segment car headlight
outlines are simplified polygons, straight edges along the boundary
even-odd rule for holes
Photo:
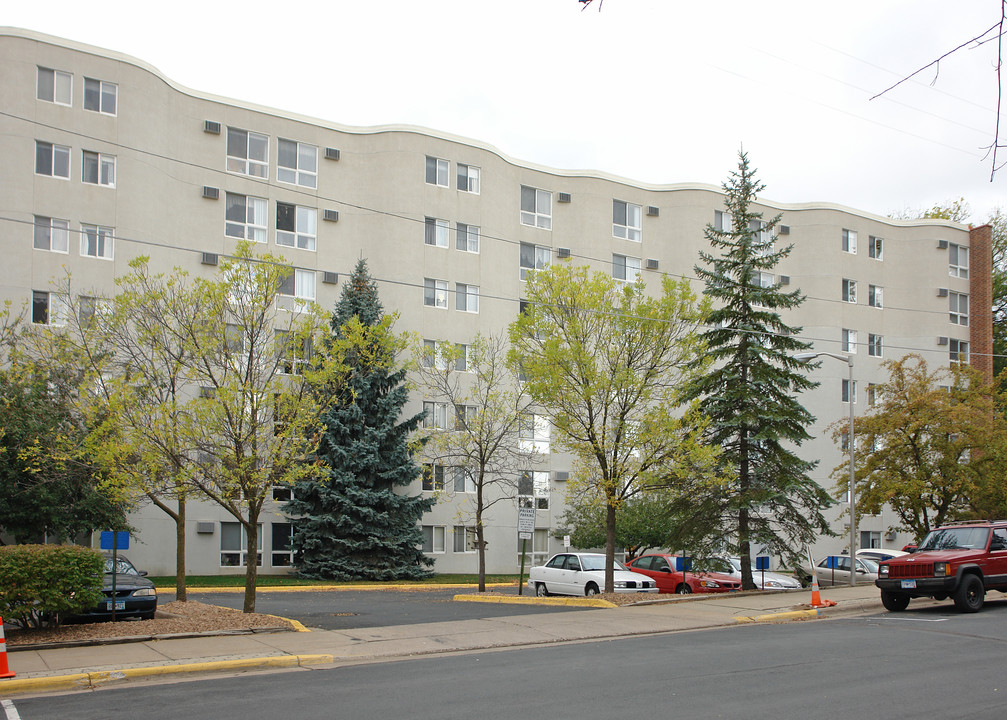
[[[949,568],[947,562],[934,562],[934,577],[945,577],[949,575]]]
[[[704,587],[713,588],[719,588],[720,584],[715,581],[711,580],[702,580],[700,584]]]
[[[766,580],[763,585],[764,588],[781,588],[784,586],[780,582],[773,580]]]
[[[628,586],[627,585],[626,581],[614,581],[614,587],[619,588],[625,588]]]
[[[878,574],[879,578],[887,578],[889,574],[889,566],[883,564],[879,566],[879,570]]]
[[[153,588],[142,588],[133,592],[132,595],[135,597],[147,597],[156,596],[156,590]]]

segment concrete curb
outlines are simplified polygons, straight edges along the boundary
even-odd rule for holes
[[[791,620],[817,618],[821,617],[820,609],[805,610],[789,611],[765,614],[756,616],[739,616],[734,618],[736,623],[751,623],[774,622],[781,622]]]
[[[287,586],[257,586],[257,592],[300,592],[323,591],[360,591],[383,590],[435,590],[469,588],[477,587],[475,583],[458,583],[456,584],[377,584],[355,585],[319,585]],[[186,593],[244,593],[244,587],[186,587]],[[176,590],[174,586],[163,586],[154,588],[158,594],[174,595]],[[513,587],[516,583],[487,583],[485,587]]]
[[[571,606],[606,608],[614,608],[619,606],[609,601],[603,599],[570,597],[566,598],[550,597],[538,597],[483,595],[466,595],[453,595],[453,601],[466,602],[476,602],[510,604],[534,605]]]

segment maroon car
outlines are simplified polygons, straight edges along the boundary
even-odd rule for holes
[[[693,573],[689,571],[676,571],[678,556],[667,554],[646,554],[625,563],[629,570],[651,577],[656,581],[660,593],[690,594],[695,593],[720,593],[740,590],[741,580],[726,574],[711,572]]]

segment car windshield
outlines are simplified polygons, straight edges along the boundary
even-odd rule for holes
[[[138,571],[135,569],[129,561],[122,558],[117,558],[115,574],[139,575]],[[104,570],[105,574],[113,574],[113,561],[111,557],[106,557]]]
[[[708,571],[731,574],[734,570],[733,564],[721,558],[714,558],[709,560],[706,564]]]
[[[858,567],[862,567],[867,570],[867,572],[876,574],[878,571],[878,566],[876,561],[870,559],[862,558],[858,558]]]
[[[582,570],[587,571],[604,571],[605,567],[605,555],[580,555]],[[614,570],[626,570],[626,568],[618,561],[614,561]]]
[[[918,551],[964,549],[985,548],[989,537],[990,528],[972,527],[953,527],[938,529],[930,532],[918,546]]]

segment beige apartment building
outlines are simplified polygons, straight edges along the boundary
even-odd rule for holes
[[[149,255],[156,267],[206,274],[245,237],[284,257],[297,269],[292,293],[331,308],[358,258],[366,258],[386,311],[399,312],[398,330],[464,345],[478,334],[501,334],[519,310],[526,271],[566,257],[630,281],[638,275],[650,285],[664,274],[693,278],[706,224],[724,222],[724,199],[719,187],[692,184],[650,185],[598,172],[559,170],[511,158],[485,143],[407,125],[354,128],[181,87],[142,61],[103,49],[23,30],[0,27],[0,234],[5,260],[0,269],[0,299],[11,300],[36,323],[54,322],[59,309],[52,282],[69,269],[76,285],[113,293],[114,281],[137,255]],[[808,299],[786,322],[801,326],[816,350],[854,356],[854,388],[848,387],[846,363],[825,358],[813,377],[822,385],[801,399],[817,420],[803,454],[821,460],[814,479],[830,489],[829,471],[844,459],[825,431],[830,422],[847,416],[851,395],[861,413],[872,399],[872,386],[883,381],[880,362],[916,351],[935,364],[970,360],[990,372],[990,228],[972,230],[944,221],[898,221],[826,203],[788,204],[761,201],[766,217],[782,213],[779,242],[794,244],[793,252],[766,281],[801,289]],[[488,571],[515,572],[518,565],[517,504],[537,507],[534,561],[563,547],[552,535],[563,509],[570,457],[548,451],[528,465],[536,479],[533,496],[496,503],[488,517]],[[212,503],[193,503],[187,511],[188,573],[238,573],[249,554],[235,520]],[[472,494],[449,483],[423,522],[427,551],[441,572],[473,572],[477,561],[465,520]],[[151,505],[135,511],[132,560],[156,575],[174,572],[174,528],[169,518]],[[263,520],[260,573],[286,572],[290,526],[276,502]],[[889,531],[893,517],[860,517],[860,546],[900,547],[911,538]],[[830,512],[839,538],[821,540],[817,552],[838,552],[846,547],[843,499]],[[532,439],[540,450],[551,450],[548,423],[539,423]],[[420,411],[424,398],[414,395],[408,411]],[[419,479],[410,492],[424,492]]]

